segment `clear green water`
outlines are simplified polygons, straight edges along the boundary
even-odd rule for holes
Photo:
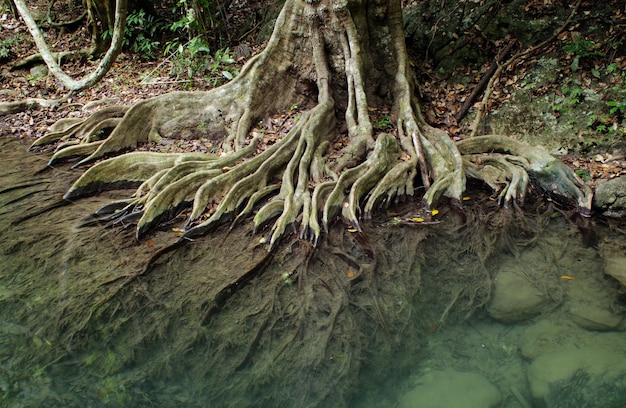
[[[82,218],[113,198],[126,196],[128,192],[105,193],[63,207],[52,207],[79,173],[64,167],[38,174],[48,157],[28,153],[19,141],[3,140],[0,149],[0,407],[242,407],[246,406],[451,407],[626,407],[626,341],[623,287],[604,272],[622,270],[626,262],[626,242],[621,225],[595,220],[591,228],[598,236],[591,246],[575,225],[559,214],[543,227],[542,217],[530,217],[525,224],[474,208],[469,215],[442,210],[440,224],[427,226],[395,225],[382,221],[367,228],[370,243],[360,241],[341,227],[309,258],[306,246],[291,241],[263,268],[265,255],[258,239],[245,226],[228,234],[222,231],[165,255],[145,274],[142,267],[155,252],[177,238],[170,225],[154,234],[149,241],[136,242],[130,229],[82,225]],[[293,273],[294,284],[285,284],[282,274]],[[49,211],[24,219],[47,207]]]

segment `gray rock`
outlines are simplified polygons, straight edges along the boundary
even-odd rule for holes
[[[626,177],[618,177],[608,180],[600,180],[596,187],[593,200],[593,206],[604,213],[604,215],[612,217],[622,217],[626,216]]]
[[[521,355],[528,360],[533,360],[543,354],[555,352],[570,348],[579,348],[578,337],[581,329],[570,322],[556,322],[543,319],[529,326],[524,330],[519,343]]]
[[[494,284],[493,298],[487,308],[487,311],[491,317],[501,322],[510,323],[522,321],[526,320],[539,314],[551,301],[547,295],[536,288],[530,283],[523,273],[522,268],[507,263],[503,269],[497,275]]]
[[[618,281],[624,286],[626,287],[626,257],[610,257],[605,259],[605,274],[609,275]]]
[[[419,385],[401,397],[399,403],[399,408],[489,408],[496,407],[501,401],[500,391],[482,375],[475,373],[457,371],[453,369],[445,369],[445,370],[429,372],[418,379]]]
[[[607,330],[624,330],[624,316],[621,314],[615,313],[606,308],[596,304],[577,303],[570,306],[569,311],[574,322],[585,329],[602,331]]]
[[[30,70],[30,75],[35,79],[37,79],[45,77],[48,75],[48,69],[46,65],[34,65]]]
[[[624,333],[616,331],[592,331],[584,329],[569,319],[552,314],[553,319],[549,320],[545,319],[540,320],[533,324],[525,327],[518,343],[521,354],[526,360],[533,361],[542,355],[560,352],[567,350],[574,350],[588,348],[598,348],[626,354],[626,343],[624,339]]]
[[[527,374],[533,397],[537,405],[541,407],[595,407],[599,408],[622,407],[626,396],[626,355],[598,348],[581,348],[583,349],[556,352],[540,356],[530,364]]]

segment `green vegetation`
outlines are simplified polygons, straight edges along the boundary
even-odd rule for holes
[[[147,13],[142,9],[129,13],[126,18],[126,26],[124,36],[123,46],[128,47],[130,46],[133,52],[143,59],[150,60],[156,59],[156,54],[161,42],[154,39],[156,33],[161,31],[166,27],[166,23],[152,15]],[[113,33],[110,29],[103,33],[103,39],[111,38]]]
[[[626,135],[626,123],[623,122],[626,118],[626,70],[621,70],[615,62],[606,67],[607,79],[615,85],[607,89],[604,97],[605,103],[605,109],[601,112],[591,114],[586,124],[590,128],[601,133],[621,135]]]
[[[561,87],[562,97],[552,107],[554,112],[560,113],[571,108],[578,107],[583,101],[587,92],[596,94],[602,99],[602,105],[594,104],[585,124],[588,129],[605,135],[614,136],[626,135],[626,126],[624,122],[626,110],[626,70],[622,69],[618,63],[605,60],[606,56],[614,55],[618,48],[623,45],[623,41],[613,38],[600,40],[588,38],[580,38],[563,46],[563,51],[574,56],[570,66],[572,72],[587,71],[591,76],[583,72],[580,80],[575,80]],[[587,68],[580,65],[584,63]]]
[[[217,86],[237,76],[238,70],[235,66],[234,53],[228,48],[219,49],[213,53],[205,32],[201,34],[193,34],[202,32],[202,22],[186,1],[181,0],[169,11],[174,15],[181,16],[175,21],[170,23],[141,9],[129,13],[126,19],[126,26],[124,37],[123,46],[130,51],[138,58],[144,60],[156,60],[161,52],[167,57],[167,61],[171,63],[169,75],[189,82],[188,87],[194,86],[193,80],[199,77],[206,79],[210,86]],[[0,43],[0,59],[5,48],[8,52],[10,44]],[[108,30],[103,33],[103,38],[112,38],[112,31]],[[201,5],[209,6],[206,1],[200,1]]]
[[[375,128],[383,129],[392,126],[392,122],[391,117],[389,114],[384,114],[380,119],[376,120],[373,124]]]
[[[590,175],[588,171],[579,169],[577,170],[575,170],[575,172],[583,181],[588,182],[590,181]]]
[[[571,64],[571,68],[573,72],[576,72],[579,68],[580,59],[589,57],[594,56],[603,56],[603,52],[599,50],[599,44],[595,42],[588,39],[582,39],[582,38],[567,44],[563,48],[564,52],[573,54],[574,58]]]
[[[207,38],[208,26],[215,27],[223,25],[212,17],[207,17],[216,6],[207,0],[195,0],[191,2],[181,0],[169,9],[171,15],[179,17],[176,21],[169,22],[164,19],[149,13],[142,9],[132,11],[127,15],[123,46],[129,48],[143,60],[156,60],[165,43],[165,56],[174,51],[179,55],[181,60],[192,58],[189,68],[197,72],[197,68],[193,69],[198,51],[209,54],[210,48]],[[103,33],[103,38],[112,38],[112,31],[108,30]],[[172,38],[168,41],[164,41],[168,37]]]
[[[234,53],[229,50],[231,49],[227,48],[222,50],[218,50],[213,57],[209,66],[209,73],[214,74],[221,70],[221,75],[228,80],[232,79],[238,74],[238,70],[232,67],[235,62],[234,58]]]
[[[11,53],[14,46],[25,40],[23,35],[15,35],[5,40],[0,40],[0,61],[5,60],[3,59],[8,59]]]
[[[571,108],[581,103],[583,97],[583,90],[578,83],[573,86],[569,86],[565,85],[561,87],[562,98],[558,102],[552,106],[552,111],[559,112],[569,108]]]

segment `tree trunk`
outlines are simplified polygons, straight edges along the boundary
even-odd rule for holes
[[[109,48],[111,43],[112,35],[108,36],[103,35],[106,32],[113,33],[115,25],[115,16],[116,0],[85,0],[85,5],[87,9],[91,34],[92,51],[92,55],[98,56],[106,52]]]

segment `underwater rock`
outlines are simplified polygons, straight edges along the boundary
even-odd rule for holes
[[[523,358],[530,361],[535,360],[538,356],[568,350],[574,350],[591,347],[609,350],[621,353],[626,353],[626,342],[624,342],[624,333],[616,331],[592,331],[582,328],[571,320],[564,318],[559,314],[550,319],[542,319],[524,329],[519,341],[519,349]]]
[[[559,351],[569,348],[579,348],[579,334],[582,330],[571,322],[558,322],[542,319],[525,329],[521,337],[519,345],[521,354],[525,359],[532,360],[543,354]]]
[[[569,311],[574,322],[585,329],[602,331],[605,330],[622,330],[626,328],[623,314],[614,313],[607,309],[598,305],[581,303],[570,305]]]
[[[577,350],[564,351],[546,354],[539,357],[532,362],[527,372],[532,394],[538,406],[547,408],[566,407],[587,407],[592,408],[624,407],[623,403],[626,397],[626,355],[598,348],[582,348]]]
[[[483,376],[477,373],[463,372],[452,369],[427,372],[417,380],[419,385],[403,395],[400,399],[399,408],[435,408],[452,407],[475,408],[488,408],[495,407],[501,402],[501,395],[499,390]]]
[[[626,177],[617,177],[609,180],[600,180],[596,187],[593,199],[593,206],[602,211],[603,215],[610,217],[617,218],[626,217]]]
[[[526,320],[539,314],[551,301],[547,295],[533,286],[524,275],[520,268],[515,267],[503,269],[497,274],[494,284],[493,297],[487,309],[487,311],[492,318],[501,322],[510,323],[518,322]]]
[[[626,257],[611,257],[605,259],[606,264],[605,267],[605,273],[611,276],[620,282],[622,285],[626,287]]]

